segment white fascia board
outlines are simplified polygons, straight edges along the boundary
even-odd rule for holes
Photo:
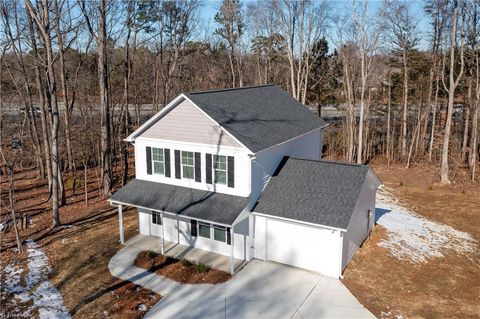
[[[381,188],[385,185],[383,183],[373,169],[369,166],[368,165],[369,171],[376,180],[377,180],[378,184],[377,188]]]
[[[189,216],[177,214],[165,211],[160,210],[132,204],[122,202],[109,199],[107,201],[113,206],[124,205],[143,209],[158,212],[160,212],[164,214],[172,216],[179,217],[196,220],[207,223],[212,224],[228,227],[232,227],[233,225],[234,224],[231,225],[214,221],[207,220]]]
[[[125,137],[124,141],[129,142],[134,142],[137,136],[142,133],[159,119],[165,115],[167,113],[175,106],[179,103],[181,99],[185,99],[186,97],[182,94],[178,96],[168,104],[163,109],[158,112],[132,133],[126,138]]]
[[[197,105],[190,99],[186,96],[182,94],[183,97],[195,106],[195,107],[218,127],[222,130],[229,136],[233,139],[246,150],[251,154],[255,154],[247,147],[232,134],[222,126],[209,115],[202,109]]]
[[[174,140],[170,140],[154,138],[151,138],[139,136],[137,140],[141,141],[156,142],[163,143],[180,144],[195,147],[200,147],[205,148],[205,147],[218,149],[218,145],[216,144],[206,144],[200,143],[186,142]],[[244,147],[228,146],[223,146],[222,144],[221,148],[225,150],[232,151],[240,151],[238,150],[244,151]]]
[[[286,218],[272,215],[264,214],[256,212],[252,212],[254,215],[281,220],[299,224],[303,224],[320,228],[324,228],[333,230],[345,233],[348,229],[344,229],[330,226],[312,223],[303,221]]]

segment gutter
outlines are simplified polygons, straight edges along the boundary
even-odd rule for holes
[[[229,224],[208,220],[207,220],[191,216],[178,214],[150,208],[142,206],[127,203],[108,199],[107,201],[109,202],[111,206],[122,205],[134,207],[143,209],[151,211],[159,212],[164,214],[177,217],[181,217],[189,219],[192,219],[207,223],[212,224],[218,225],[226,227],[230,227],[234,226]]]

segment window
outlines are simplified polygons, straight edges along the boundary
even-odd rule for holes
[[[227,182],[227,169],[226,156],[214,155],[213,158],[214,179],[214,184],[221,184],[225,185]]]
[[[199,235],[200,237],[209,238],[211,237],[210,230],[210,224],[198,222],[199,228]]]
[[[214,239],[218,241],[225,242],[226,240],[226,227],[218,225],[213,225],[214,231]]]
[[[193,152],[189,152],[183,151],[181,152],[182,166],[182,174],[183,178],[188,179],[193,179],[194,177],[194,161]]]
[[[165,171],[164,150],[160,148],[152,148],[152,152],[153,170],[154,174],[159,175],[165,175]]]
[[[162,223],[161,218],[161,214],[158,212],[152,212],[152,223],[154,224],[161,225]]]

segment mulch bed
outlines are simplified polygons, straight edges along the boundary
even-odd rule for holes
[[[219,270],[210,268],[202,264],[195,264],[187,260],[180,260],[167,256],[161,255],[151,251],[142,251],[137,256],[134,262],[135,266],[146,269],[173,280],[181,283],[192,284],[200,284],[204,283],[211,284],[217,284],[225,282],[232,277],[229,273]]]

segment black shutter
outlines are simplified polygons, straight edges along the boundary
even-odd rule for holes
[[[206,183],[211,184],[212,184],[212,155],[210,154],[206,154]]]
[[[164,154],[165,172],[165,177],[171,177],[171,170],[170,153],[170,149],[164,149]]]
[[[180,179],[181,177],[181,169],[180,164],[181,166],[180,159],[180,152],[179,150],[175,150],[174,152],[175,160],[175,177],[176,179]]]
[[[201,153],[197,152],[195,152],[194,157],[194,162],[195,170],[194,168],[195,181],[197,182],[201,182]]]
[[[228,172],[228,187],[234,187],[234,157],[230,156],[228,156],[228,161],[227,159],[228,164],[227,168]]]
[[[152,173],[152,162],[151,147],[146,147],[146,162],[147,174],[151,175]]]
[[[196,237],[197,237],[197,221],[195,220],[191,220],[191,236]]]
[[[227,244],[230,245],[231,245],[231,236],[230,227],[227,227]]]

